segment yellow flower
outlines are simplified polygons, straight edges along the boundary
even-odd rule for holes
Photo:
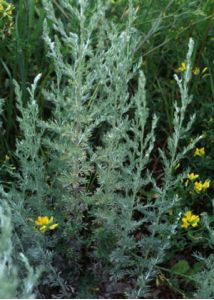
[[[187,176],[190,181],[194,181],[195,179],[199,177],[199,175],[198,174],[194,174],[193,171],[191,174],[190,172]]]
[[[200,74],[200,69],[197,67],[195,67],[192,71],[195,76],[196,74],[196,76]]]
[[[209,188],[210,186],[210,180],[205,180],[205,182],[203,184],[203,189],[205,190]]]
[[[201,181],[198,182],[197,180],[194,184],[194,190],[198,193],[202,191],[203,189],[203,185]]]
[[[37,225],[40,231],[40,232],[44,233],[45,231],[49,229],[50,230],[54,230],[58,225],[57,223],[53,224],[53,217],[43,216],[38,216],[38,217],[35,221],[35,225]]]
[[[35,224],[40,226],[43,225],[47,225],[53,222],[53,217],[50,218],[46,216],[43,217],[39,216],[35,222]]]
[[[184,62],[182,62],[180,66],[175,70],[178,72],[184,72],[186,69],[186,63]]]
[[[197,180],[194,184],[194,190],[198,193],[204,191],[206,191],[210,186],[210,180],[205,180],[205,181],[203,184],[200,180],[199,183]]]
[[[203,147],[201,148],[196,148],[194,154],[194,156],[204,156],[205,154],[205,148]]]
[[[184,215],[183,219],[182,217],[182,222],[181,227],[187,229],[189,226],[196,227],[198,226],[198,221],[199,223],[200,219],[198,215],[191,214],[193,213],[191,211],[187,211]]]

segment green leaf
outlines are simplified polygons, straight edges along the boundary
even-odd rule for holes
[[[177,261],[179,262],[175,264],[171,269],[172,272],[174,273],[185,274],[189,271],[190,267],[189,263],[185,260],[179,260],[181,261]]]
[[[204,265],[204,263],[202,262],[196,262],[193,266],[188,272],[188,275],[194,275],[198,273],[203,269]]]

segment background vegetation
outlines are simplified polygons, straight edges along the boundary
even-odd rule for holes
[[[0,159],[1,200],[0,205],[0,298],[147,298],[213,298],[214,261],[213,257],[214,235],[213,161],[214,87],[213,77],[214,19],[213,0],[172,1],[104,0],[26,0],[12,1],[0,0],[0,86],[1,110]]]

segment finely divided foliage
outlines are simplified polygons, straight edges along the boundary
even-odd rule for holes
[[[5,248],[0,248],[0,278],[1,292],[9,298],[17,295],[18,276],[23,276],[20,270],[14,267],[12,257],[17,257],[21,251],[26,270],[27,277],[22,279],[24,296],[30,298],[34,287],[37,297],[41,297],[48,287],[53,297],[66,298],[94,295],[92,290],[85,288],[89,275],[94,284],[107,282],[109,294],[115,291],[120,283],[120,292],[128,297],[139,298],[148,296],[150,285],[157,272],[158,266],[163,260],[170,247],[181,220],[180,215],[173,219],[168,218],[170,211],[181,207],[180,198],[176,190],[177,184],[186,176],[186,172],[175,176],[174,171],[176,166],[195,145],[201,136],[188,143],[186,138],[195,118],[194,114],[188,121],[185,115],[192,98],[188,93],[188,86],[191,76],[191,60],[194,44],[190,38],[185,71],[181,78],[175,77],[180,93],[180,102],[175,102],[172,134],[168,137],[166,149],[157,149],[156,138],[156,129],[158,125],[158,117],[149,112],[146,97],[146,80],[142,67],[142,59],[134,63],[134,54],[141,41],[140,36],[134,25],[137,16],[132,1],[129,1],[127,23],[123,31],[119,32],[115,24],[107,20],[106,15],[110,2],[97,0],[92,12],[88,14],[89,1],[73,1],[59,0],[58,3],[68,23],[66,28],[54,12],[53,1],[44,0],[43,5],[48,15],[44,23],[43,38],[47,48],[47,55],[54,68],[53,80],[43,92],[45,99],[51,107],[51,116],[45,121],[39,117],[39,109],[36,99],[36,90],[43,75],[39,74],[28,91],[30,96],[28,104],[23,105],[19,84],[15,82],[19,125],[21,134],[16,145],[16,158],[19,170],[12,173],[15,182],[6,194],[11,208],[0,206],[1,224],[0,242]],[[158,179],[152,171],[152,154],[159,151],[162,167],[162,176]],[[54,230],[38,230],[35,220],[44,220],[56,222]],[[43,266],[40,278],[30,266]],[[131,82],[138,77],[138,85],[134,93],[131,87]],[[12,238],[11,213],[15,229]],[[14,280],[7,281],[9,274]],[[12,241],[16,250],[12,252]]]
[[[40,271],[38,269],[35,273],[33,269],[29,264],[28,259],[22,254],[24,253],[19,253],[19,268],[22,268],[22,270],[18,270],[16,265],[13,260],[12,232],[11,215],[10,209],[6,203],[7,196],[1,189],[1,195],[0,218],[0,239],[1,243],[0,250],[0,297],[4,299],[21,298],[35,298],[33,291],[35,285],[40,275]],[[23,275],[20,277],[18,271]]]

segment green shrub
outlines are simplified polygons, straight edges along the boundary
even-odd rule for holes
[[[150,10],[152,3],[145,0],[145,6],[138,10],[139,1],[98,1],[94,4],[90,1],[43,0],[42,5],[31,1],[20,1],[16,18],[16,34],[22,33],[20,39],[15,37],[20,48],[27,33],[21,20],[27,6],[29,29],[38,20],[38,30],[29,39],[30,47],[23,56],[33,64],[36,47],[35,39],[41,35],[41,24],[46,13],[43,30],[44,47],[39,43],[47,52],[42,61],[48,61],[48,68],[42,67],[35,78],[36,71],[29,72],[29,78],[35,77],[33,84],[28,88],[26,66],[20,84],[13,80],[16,99],[16,117],[17,122],[16,149],[10,157],[11,164],[4,161],[6,170],[4,175],[9,180],[2,180],[4,196],[10,207],[1,210],[1,220],[6,222],[1,231],[3,264],[2,279],[2,296],[32,297],[33,289],[37,298],[49,297],[64,298],[126,297],[139,298],[152,296],[158,278],[164,274],[165,284],[183,296],[190,295],[205,295],[205,289],[209,289],[206,295],[212,295],[210,280],[212,273],[208,266],[206,272],[209,278],[200,291],[196,292],[197,284],[203,274],[202,267],[188,261],[195,250],[205,248],[205,256],[212,249],[213,235],[211,210],[210,205],[199,205],[198,200],[205,196],[209,199],[210,188],[203,194],[196,191],[194,182],[187,182],[188,173],[199,170],[204,177],[208,161],[204,163],[192,154],[197,142],[203,143],[201,133],[192,135],[193,125],[197,123],[196,116],[188,111],[193,101],[188,89],[195,84],[195,77],[191,80],[193,68],[191,62],[195,56],[193,39],[189,39],[189,49],[182,70],[177,65],[175,80],[170,91],[170,98],[167,92],[169,86],[163,86],[155,74],[157,68],[151,64],[151,75],[140,50],[152,52],[162,44],[161,33],[162,15],[167,13],[173,2],[163,1],[162,13],[157,15],[156,5]],[[156,96],[152,92],[151,78],[158,82],[157,97],[162,94],[165,100],[164,108],[155,104]],[[180,6],[176,3],[171,9],[183,13],[186,6],[182,2]],[[40,276],[32,270],[42,265],[43,272]],[[148,16],[148,24],[140,23],[140,16]],[[19,252],[27,270],[23,276]],[[164,109],[167,115],[169,130],[164,130],[165,118]],[[184,260],[179,258],[183,250],[188,251]],[[48,114],[43,118],[42,109],[48,107]],[[167,83],[171,75],[163,72]],[[142,27],[147,33],[142,40]],[[11,115],[9,104],[3,102]],[[15,230],[12,235],[11,219]],[[173,66],[176,53],[170,62]],[[119,24],[120,11],[123,22]],[[190,282],[189,287],[185,290],[185,284]],[[157,163],[160,173],[156,173]],[[15,258],[17,266],[12,265]],[[211,180],[209,176],[203,179]]]

